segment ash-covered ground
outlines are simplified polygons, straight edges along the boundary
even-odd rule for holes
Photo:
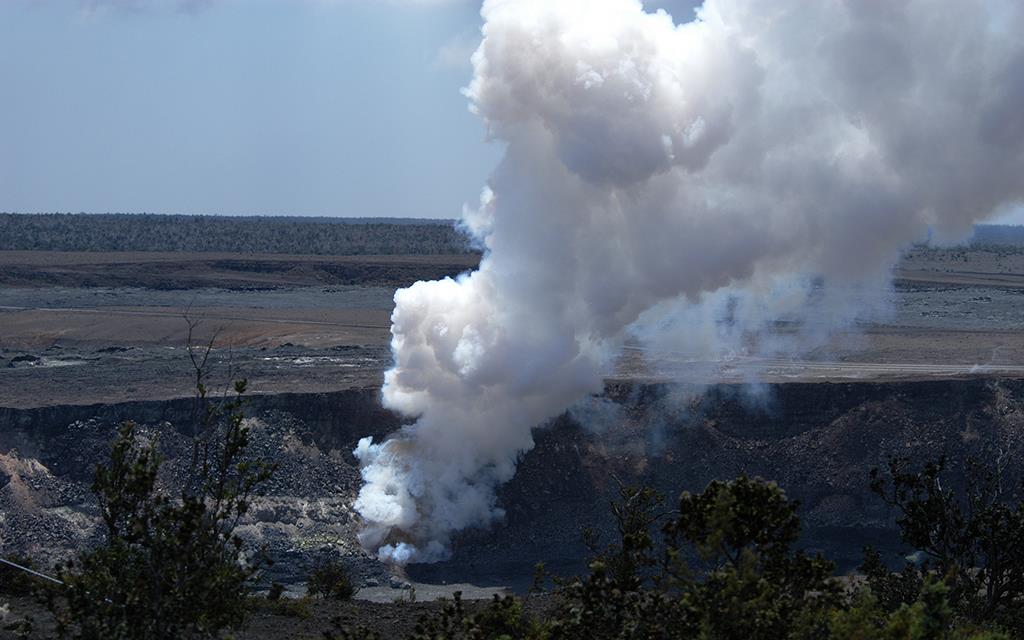
[[[823,549],[851,569],[866,542],[900,553],[888,514],[867,491],[867,469],[893,455],[933,456],[952,451],[1019,451],[1023,410],[1019,377],[1024,377],[1024,265],[1015,251],[919,250],[901,264],[882,321],[852,327],[800,360],[744,358],[701,363],[636,348],[628,348],[604,396],[540,429],[514,480],[499,493],[506,520],[490,530],[466,532],[457,539],[452,560],[395,573],[362,552],[355,539],[359,521],[352,509],[360,475],[351,451],[363,435],[385,436],[401,419],[379,407],[379,383],[390,362],[388,332],[394,289],[419,279],[454,275],[473,266],[473,256],[354,258],[156,254],[0,253],[0,552],[32,554],[45,567],[96,541],[95,508],[88,487],[94,465],[103,461],[117,424],[131,418],[158,440],[169,462],[162,480],[169,489],[179,481],[188,440],[192,366],[185,352],[190,318],[196,345],[214,343],[211,360],[215,385],[246,377],[253,395],[246,410],[254,427],[253,454],[277,460],[281,467],[241,530],[245,537],[267,547],[275,561],[264,580],[279,580],[300,594],[308,568],[325,557],[340,558],[353,570],[366,598],[388,601],[413,580],[422,599],[468,583],[490,590],[528,585],[533,564],[544,559],[553,570],[578,571],[586,554],[579,532],[585,524],[607,533],[606,506],[616,487],[612,479],[653,484],[670,495],[743,472],[774,479],[801,501],[808,548]]]
[[[329,259],[315,256],[239,256],[196,254],[48,254],[44,252],[0,252],[0,406],[24,408],[61,404],[83,404],[183,397],[190,394],[190,364],[184,353],[188,331],[187,317],[199,322],[192,341],[203,345],[216,336],[213,363],[224,375],[247,376],[253,393],[316,392],[378,386],[391,357],[387,347],[394,290],[420,279],[455,275],[474,266],[473,256],[403,256]],[[1011,251],[932,250],[913,251],[897,272],[896,285],[884,294],[881,319],[840,332],[798,362],[741,358],[725,362],[681,362],[671,354],[626,350],[618,376],[681,379],[687,382],[760,379],[765,381],[894,378],[981,373],[1018,375],[1024,359],[1024,276],[1024,255]],[[779,333],[794,330],[780,322]]]
[[[354,257],[202,254],[0,252],[0,406],[21,407],[175,398],[190,395],[190,364],[183,350],[189,340],[189,319],[195,324],[192,343],[216,347],[210,362],[223,379],[246,376],[254,393],[313,392],[378,385],[389,358],[387,347],[394,290],[423,278],[453,276],[474,266],[476,258],[466,255]]]

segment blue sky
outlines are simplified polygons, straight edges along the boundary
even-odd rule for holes
[[[479,23],[478,8],[468,1],[438,5],[373,1],[257,0],[210,2],[195,10],[178,10],[159,0],[95,4],[71,0],[4,0],[0,5],[0,211],[135,211],[213,213],[273,213],[337,215],[457,216],[463,201],[473,201],[501,151],[485,141],[459,90],[469,79],[468,61],[456,61],[454,50],[461,41],[471,42]]]
[[[0,211],[50,211],[266,214],[358,216],[457,217],[464,202],[473,204],[501,153],[500,145],[485,142],[482,125],[469,112],[460,90],[470,79],[469,57],[479,37],[479,2],[475,0],[0,0]],[[665,8],[680,21],[691,18],[698,0],[648,1],[649,8]],[[1016,211],[1006,220],[1024,223],[1024,211]]]
[[[479,21],[477,8],[468,2],[435,6],[374,1],[334,3],[299,0],[252,0],[210,3],[200,10],[181,11],[165,5],[140,11],[141,2],[90,6],[76,0],[4,0],[0,5],[0,146],[0,211],[127,211],[455,217],[463,201],[473,201],[501,150],[483,143],[483,132],[458,92],[469,76],[469,64],[437,59],[446,44],[471,37]]]
[[[0,211],[51,211],[270,214],[350,216],[457,217],[464,202],[473,204],[502,151],[497,144],[489,144],[460,91],[471,75],[468,59],[480,32],[479,2],[464,0],[2,0],[0,10]],[[692,1],[675,1],[690,16]]]

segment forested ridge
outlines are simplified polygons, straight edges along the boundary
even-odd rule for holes
[[[0,213],[0,250],[109,252],[116,251],[225,252],[238,253],[325,255],[459,254],[473,252],[473,245],[453,220],[394,218],[333,218],[323,217],[182,215],[109,213],[103,214],[43,213],[39,214]],[[1024,226],[978,224],[968,244],[975,248],[1024,247]]]
[[[336,218],[131,214],[26,214],[0,213],[0,250],[87,251],[171,251],[333,255],[432,254],[468,253],[471,249],[469,241],[456,227],[453,220],[420,220],[385,218]]]

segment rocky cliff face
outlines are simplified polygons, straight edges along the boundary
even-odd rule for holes
[[[946,455],[961,463],[969,454],[989,463],[1001,454],[1008,480],[1021,477],[1024,442],[1024,380],[971,379],[930,382],[771,385],[761,387],[733,386],[693,389],[659,385],[612,385],[605,392],[614,405],[564,416],[536,434],[536,447],[525,456],[514,479],[501,490],[500,501],[507,513],[504,522],[491,530],[465,533],[457,543],[452,561],[410,568],[410,575],[421,580],[463,580],[486,584],[521,575],[524,587],[533,564],[543,559],[550,570],[581,571],[587,552],[580,535],[581,528],[590,526],[607,541],[613,540],[607,508],[620,483],[654,485],[673,503],[683,490],[700,491],[712,480],[745,474],[775,480],[800,504],[805,546],[838,561],[842,571],[858,566],[863,545],[872,544],[895,558],[904,553],[890,513],[869,490],[868,470],[895,455],[920,460]],[[576,418],[589,416],[598,429],[585,429]]]
[[[359,437],[366,435],[382,436],[398,427],[398,417],[380,408],[375,390],[351,390],[328,394],[256,396],[247,400],[246,411],[252,430],[251,455],[275,461],[279,468],[255,503],[239,533],[259,545],[267,547],[275,561],[267,578],[290,582],[302,581],[311,565],[326,556],[341,556],[365,581],[388,579],[387,570],[364,556],[356,543],[357,523],[350,504],[359,487],[359,472],[350,453]],[[191,453],[192,399],[162,402],[140,402],[111,405],[49,407],[29,410],[0,409],[0,552],[26,554],[50,565],[97,541],[96,507],[89,489],[95,464],[105,461],[118,426],[127,419],[138,423],[143,438],[156,439],[165,461],[159,483],[171,493],[182,483]]]
[[[699,389],[665,385],[609,385],[604,395],[536,431],[536,447],[524,456],[515,479],[499,492],[506,519],[492,530],[467,532],[456,541],[452,561],[409,568],[409,575],[417,580],[526,585],[534,562],[545,560],[553,569],[578,570],[587,554],[579,535],[585,525],[609,536],[608,503],[620,482],[652,484],[674,500],[681,490],[700,490],[711,480],[746,473],[776,480],[801,506],[806,546],[840,560],[843,569],[857,565],[862,544],[872,543],[895,554],[900,548],[887,510],[868,491],[868,470],[895,454],[924,459],[946,454],[957,461],[970,454],[985,460],[1002,455],[1008,476],[1019,476],[1024,434],[1024,380],[973,379],[927,382],[721,386]],[[276,561],[269,578],[300,582],[311,564],[326,555],[342,557],[365,582],[389,580],[386,570],[364,555],[354,540],[359,525],[351,507],[360,478],[350,453],[360,436],[382,436],[400,426],[400,418],[380,407],[376,389],[312,395],[297,394],[251,397],[246,411],[253,423],[253,454],[276,460],[280,467],[242,528],[242,534],[267,547]],[[168,463],[161,480],[170,490],[179,482],[192,445],[187,431],[193,405],[187,400],[110,405],[49,407],[29,410],[0,409],[0,553],[28,553],[46,565],[66,557],[96,540],[95,507],[88,489],[94,465],[104,460],[118,424],[127,418],[139,423],[145,436],[157,438]]]

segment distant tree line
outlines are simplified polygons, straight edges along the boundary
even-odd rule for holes
[[[178,215],[109,213],[97,214],[48,213],[44,214],[0,213],[0,250],[87,251],[169,251],[271,253],[322,255],[456,254],[473,252],[473,245],[452,220],[441,219]],[[1024,226],[978,224],[968,245],[978,249],[1024,248]]]
[[[414,220],[390,218],[331,218],[130,214],[72,214],[68,213],[34,214],[0,213],[0,250],[84,251],[95,252],[122,251],[167,251],[268,253],[326,255],[439,254],[467,253],[471,251],[470,242],[451,220]]]

